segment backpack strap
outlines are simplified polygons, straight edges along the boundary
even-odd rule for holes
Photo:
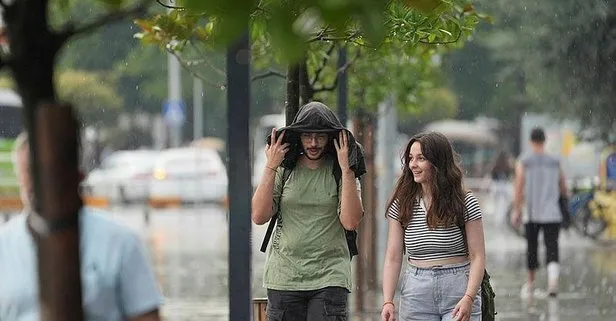
[[[348,230],[344,229],[346,239],[349,250],[351,260],[354,256],[359,254],[357,244],[357,231],[353,230]],[[335,163],[332,169],[333,173],[336,183],[336,192],[339,199],[340,190],[341,186],[342,172],[340,166],[336,166]]]
[[[264,253],[266,252],[268,244],[276,224],[280,213],[280,203],[285,184],[290,176],[292,170],[283,167],[283,172],[281,186],[280,191],[280,195],[278,198],[278,204],[277,211],[270,220],[268,227],[261,245],[260,251]]]

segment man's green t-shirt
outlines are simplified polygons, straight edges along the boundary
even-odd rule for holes
[[[278,223],[272,237],[271,245],[267,252],[264,275],[264,288],[276,290],[299,291],[315,290],[333,286],[343,287],[350,291],[351,287],[351,261],[343,227],[339,219],[339,202],[336,182],[332,172],[333,160],[328,158],[318,169],[311,169],[298,164],[292,171],[285,184],[280,198],[284,168],[279,168],[276,175],[273,197],[275,212],[280,205],[280,213]]]

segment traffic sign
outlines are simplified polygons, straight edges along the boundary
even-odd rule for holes
[[[170,125],[176,126],[180,126],[184,124],[185,120],[185,103],[181,100],[167,100],[163,105],[163,117],[166,123]]]

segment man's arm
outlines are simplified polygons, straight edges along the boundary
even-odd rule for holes
[[[518,215],[521,211],[524,197],[523,190],[524,185],[525,181],[525,173],[523,165],[521,161],[518,161],[516,165],[515,171],[514,192],[514,208]]]
[[[360,190],[358,187],[358,182],[352,170],[348,169],[342,171],[341,183],[340,218],[341,223],[346,230],[356,230],[361,221],[363,213],[363,207],[360,195]]]
[[[566,179],[564,173],[561,168],[559,171],[559,184],[560,194],[563,195],[567,195],[568,193],[566,182]]]

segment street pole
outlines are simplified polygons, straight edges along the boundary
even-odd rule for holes
[[[177,58],[173,54],[169,53],[168,56],[168,102],[174,102],[178,103],[182,100],[181,89],[181,67],[180,63]],[[170,147],[179,147],[181,144],[181,136],[182,126],[179,124],[169,124],[170,138]]]
[[[229,164],[228,168],[229,228],[228,238],[229,242],[229,311],[230,321],[244,321],[251,320],[251,235],[251,195],[252,189],[250,177],[251,178],[249,126],[249,116],[251,96],[250,89],[250,48],[248,30],[238,40],[227,48],[227,78],[228,128],[227,137]]]
[[[397,133],[397,120],[396,110],[393,104],[393,99],[389,98],[388,100],[379,104],[378,109],[377,137],[376,152],[376,166],[378,202],[376,214],[377,222],[377,232],[378,238],[376,238],[377,246],[377,262],[384,262],[388,229],[388,224],[385,218],[386,205],[395,184],[396,180],[394,173],[395,166],[400,166],[399,156],[396,151]],[[382,264],[378,264],[377,275],[382,276]]]
[[[339,119],[343,126],[347,127],[348,117],[347,109],[348,97],[348,90],[347,74],[346,70],[338,75],[339,79],[337,89],[337,95],[338,115]],[[347,62],[347,51],[346,46],[341,46],[338,50],[337,70],[343,69]]]
[[[196,140],[202,138],[203,136],[203,83],[201,79],[195,76],[193,79],[193,139]]]

